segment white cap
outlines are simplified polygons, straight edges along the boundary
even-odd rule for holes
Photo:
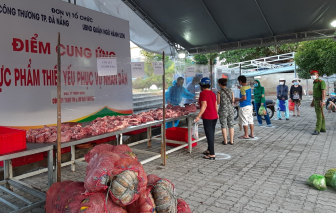
[[[279,81],[285,81],[285,78],[280,78]]]
[[[300,82],[302,81],[298,78],[294,78],[292,81],[292,82],[296,81]]]

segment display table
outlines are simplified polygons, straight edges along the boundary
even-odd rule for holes
[[[26,204],[24,207],[19,207],[0,197],[0,203],[4,204],[14,210],[11,212],[26,212],[29,210],[44,204],[46,196],[45,193],[41,192],[30,187],[18,180],[13,177],[13,173],[12,169],[11,160],[12,159],[20,157],[24,157],[30,155],[44,152],[48,152],[48,168],[42,170],[45,172],[48,171],[48,188],[53,184],[53,145],[47,144],[27,143],[27,148],[24,150],[11,153],[3,155],[0,155],[0,161],[4,161],[4,180],[0,182],[0,191],[7,193],[11,195],[16,199],[22,201]],[[36,202],[32,202],[15,193],[13,190],[13,187],[25,192],[26,193],[39,199],[40,200]],[[42,172],[41,171],[33,172],[23,175],[26,177],[32,176]]]

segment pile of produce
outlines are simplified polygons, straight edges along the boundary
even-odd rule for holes
[[[323,190],[327,189],[327,186],[331,186],[332,188],[336,189],[336,168],[332,168],[334,169],[329,169],[324,176],[322,175],[314,174],[308,178],[308,183],[309,185],[314,187],[319,190]]]
[[[132,213],[151,213],[155,212],[160,213],[191,213],[190,209],[186,202],[181,199],[177,199],[174,193],[174,186],[169,180],[152,175],[147,176],[142,166],[133,152],[127,145],[112,146],[108,144],[96,145],[85,157],[85,161],[88,163],[86,170],[86,177],[84,182],[80,182],[66,181],[53,184],[47,192],[45,209],[47,213],[76,212],[92,213],[95,212],[121,213],[131,212]]]
[[[146,112],[142,112],[137,114],[125,116],[111,116],[99,117],[94,120],[88,125],[84,127],[80,124],[71,127],[69,124],[62,124],[61,129],[61,142],[68,142],[71,140],[79,140],[85,137],[94,136],[112,132],[124,129],[130,126],[135,126],[163,119],[163,108],[159,108],[155,110],[150,110]],[[34,143],[51,143],[57,141],[57,128],[54,126],[44,126],[43,128],[31,129],[26,132],[26,138],[27,142]],[[166,118],[173,118],[181,116],[186,115],[197,110],[196,105],[190,105],[183,107],[177,106],[173,106],[175,107],[169,105],[166,110]]]

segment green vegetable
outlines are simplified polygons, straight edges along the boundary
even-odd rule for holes
[[[309,185],[314,187],[319,190],[323,190],[327,189],[325,176],[321,175],[314,174],[308,178],[308,183]]]
[[[325,175],[326,183],[327,185],[332,187],[336,189],[336,168],[331,168],[333,169],[329,169],[326,173]]]
[[[258,113],[258,114],[262,116],[265,115],[266,115],[267,111],[266,113],[266,110],[264,106],[260,106]]]

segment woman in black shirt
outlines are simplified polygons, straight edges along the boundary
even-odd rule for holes
[[[300,116],[300,110],[299,112],[300,103],[301,99],[302,101],[302,86],[298,84],[302,81],[297,78],[294,78],[292,82],[294,85],[291,86],[290,91],[290,96],[291,100],[295,103],[294,111],[293,112],[293,116],[296,116],[295,113],[296,110],[297,112],[297,116],[299,116]]]

